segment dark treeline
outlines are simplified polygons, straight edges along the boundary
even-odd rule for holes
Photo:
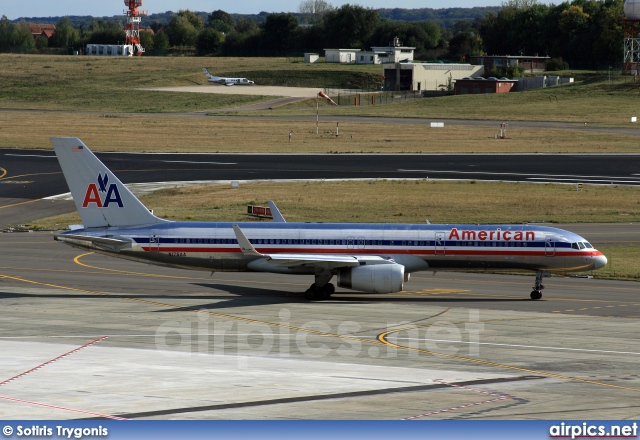
[[[498,12],[501,7],[476,7],[472,8],[450,8],[434,9],[430,8],[408,9],[397,8],[389,9],[378,9],[381,18],[402,21],[434,21],[443,27],[450,27],[459,21],[473,21],[483,17],[490,12]],[[103,17],[79,16],[68,16],[71,25],[77,28],[83,27],[90,27],[95,21],[112,22],[124,24],[125,16]],[[171,11],[151,14],[144,18],[144,23],[156,23],[160,25],[166,25],[176,13]],[[16,23],[22,20],[33,23],[55,24],[64,17],[59,16],[51,17],[23,17],[13,22]],[[236,21],[242,18],[259,23],[264,23],[269,13],[265,11],[258,14],[230,14]],[[293,12],[293,14],[303,24],[305,14],[300,12]],[[204,12],[193,12],[205,21],[210,13]]]
[[[500,8],[405,9],[376,10],[347,4],[336,9],[323,0],[306,0],[300,6],[299,13],[262,13],[255,15],[236,15],[220,10],[209,13],[198,13],[186,10],[152,15],[142,21],[154,33],[141,33],[142,44],[150,55],[160,55],[182,50],[200,55],[239,56],[302,56],[303,52],[316,52],[322,54],[325,48],[349,48],[368,49],[372,46],[387,46],[397,35],[403,45],[415,47],[415,59],[420,60],[445,59],[454,62],[468,60],[470,55],[539,55],[552,57],[552,68],[594,68],[600,65],[620,64],[622,56],[622,34],[623,0],[574,0],[556,5],[538,4],[536,0],[508,0]],[[49,46],[81,48],[86,43],[114,44],[125,39],[121,29],[125,18],[97,19],[82,17],[65,17],[56,21],[57,31]],[[0,23],[0,52],[21,45],[19,39],[24,37],[24,20],[14,24],[4,17]],[[48,22],[39,18],[28,21],[42,23]]]

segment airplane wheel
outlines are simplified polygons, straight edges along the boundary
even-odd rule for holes
[[[318,296],[316,290],[312,288],[310,288],[305,291],[305,298],[308,300],[312,301],[318,299]]]
[[[537,300],[541,299],[542,295],[543,294],[539,291],[538,291],[535,290],[531,292],[530,296],[532,300]]]
[[[317,288],[314,283],[305,293],[305,299],[312,301],[319,301],[327,299],[331,295],[326,291],[325,287]]]
[[[329,297],[335,292],[335,286],[331,283],[327,283],[322,289],[328,298]]]

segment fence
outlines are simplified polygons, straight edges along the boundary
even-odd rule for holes
[[[325,88],[324,92],[334,100],[339,105],[352,105],[356,106],[369,105],[375,105],[412,100],[423,97],[423,91],[379,91],[360,89],[339,89]]]

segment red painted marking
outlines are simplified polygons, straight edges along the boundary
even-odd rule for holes
[[[115,416],[107,415],[84,410],[69,408],[60,406],[37,402],[20,399],[4,396],[0,396],[0,399],[15,402],[23,403],[54,409],[62,410],[111,419],[120,420],[127,420],[127,419]],[[24,376],[52,363],[79,351],[90,346],[98,343],[109,337],[107,336],[103,336],[76,348],[39,365],[24,372],[10,378],[0,383],[1,386]]]
[[[0,395],[0,399],[15,402],[22,403],[54,409],[62,410],[79,413],[111,419],[118,420],[127,420],[127,419],[115,416],[107,415],[93,412],[89,411],[81,410],[54,405],[43,403],[31,401],[3,396]]]
[[[496,398],[483,401],[465,404],[454,407],[430,412],[413,416],[408,417],[401,420],[413,420],[441,413],[458,410],[489,403],[510,399],[511,397],[507,395],[504,395],[483,390],[469,387],[446,382],[439,380],[435,379],[432,381],[453,387],[460,388],[472,391],[491,396],[497,396]]]
[[[0,382],[0,386],[4,385],[14,380],[24,376],[52,363],[72,354],[87,347],[95,344],[109,337],[107,336],[103,336],[101,337],[81,346],[59,356],[46,362],[41,364],[15,376]]]

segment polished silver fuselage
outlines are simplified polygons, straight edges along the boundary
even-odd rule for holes
[[[426,270],[488,269],[497,270],[524,270],[554,272],[570,272],[594,270],[606,264],[606,258],[583,238],[569,231],[543,226],[525,225],[340,224],[306,223],[270,223],[246,222],[238,224],[257,251],[264,254],[313,254],[331,256],[376,256],[392,260],[404,266],[407,273]],[[289,267],[271,264],[263,259],[242,253],[230,223],[168,222],[149,226],[126,228],[99,228],[71,231],[73,235],[110,236],[129,239],[127,244],[109,244],[66,239],[63,233],[58,238],[70,245],[123,258],[174,267],[218,271],[260,271],[299,274],[313,274],[315,269],[311,266]]]

